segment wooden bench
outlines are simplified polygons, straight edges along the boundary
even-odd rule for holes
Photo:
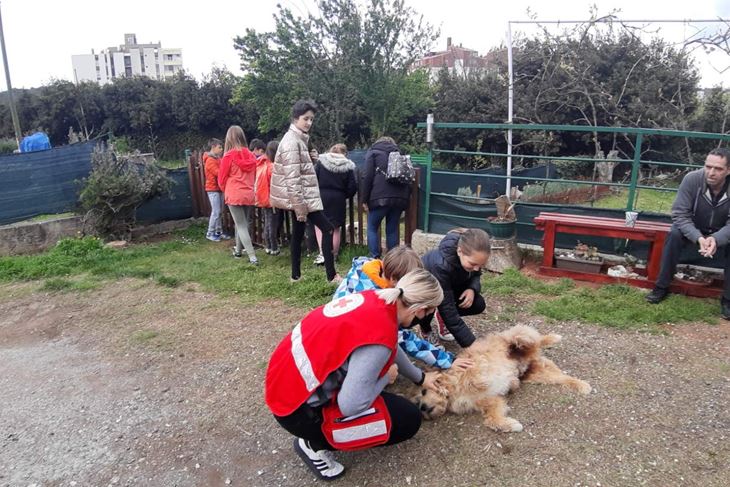
[[[541,212],[534,220],[537,230],[543,230],[543,263],[539,270],[541,274],[559,277],[569,277],[574,279],[605,283],[620,282],[643,288],[653,288],[661,267],[661,258],[665,240],[671,228],[670,224],[658,222],[637,221],[634,227],[627,227],[623,219],[545,212]],[[555,241],[557,233],[563,233],[644,241],[649,242],[649,250],[646,268],[633,270],[644,277],[638,278],[614,277],[604,273],[596,274],[555,268]],[[670,291],[704,297],[715,297],[721,295],[721,290],[716,287],[700,286],[682,282],[673,281]]]

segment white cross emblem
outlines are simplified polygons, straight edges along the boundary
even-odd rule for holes
[[[362,294],[352,294],[332,301],[324,306],[323,312],[324,316],[332,318],[342,315],[355,309],[361,305],[364,301]]]

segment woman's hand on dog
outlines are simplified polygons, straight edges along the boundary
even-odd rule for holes
[[[459,302],[458,306],[465,309],[471,307],[473,303],[475,296],[475,291],[472,289],[467,289],[459,296]]]
[[[398,365],[396,364],[392,364],[388,370],[387,373],[389,384],[393,384],[396,380],[398,375]]]
[[[452,368],[458,369],[463,371],[466,370],[474,365],[474,361],[471,359],[460,357],[456,358],[452,364]]]
[[[440,385],[438,380],[439,376],[439,371],[432,371],[424,374],[424,380],[422,386],[423,388],[432,390],[438,392]]]

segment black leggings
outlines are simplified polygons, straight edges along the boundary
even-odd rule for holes
[[[334,227],[321,210],[307,214],[307,219],[321,230],[323,235],[322,242],[322,253],[324,258],[327,277],[328,281],[333,279],[336,274],[332,249],[332,238]],[[296,215],[292,212],[292,235],[290,244],[291,256],[291,277],[298,280],[301,276],[301,249],[307,222],[301,222],[296,219]]]
[[[308,440],[311,446],[315,451],[322,450],[336,450],[327,441],[321,429],[322,417],[321,407],[312,408],[305,403],[291,414],[283,417],[274,416],[278,423],[286,430],[294,436]],[[391,432],[388,442],[383,445],[392,445],[411,438],[419,431],[421,424],[421,413],[415,405],[403,397],[382,391],[382,395],[391,418]]]

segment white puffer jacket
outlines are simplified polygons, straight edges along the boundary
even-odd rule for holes
[[[273,207],[288,210],[293,210],[299,219],[303,218],[309,213],[323,210],[318,183],[313,163],[310,157],[307,146],[309,136],[297,128],[292,124],[280,142],[275,158],[272,171],[270,200]]]

